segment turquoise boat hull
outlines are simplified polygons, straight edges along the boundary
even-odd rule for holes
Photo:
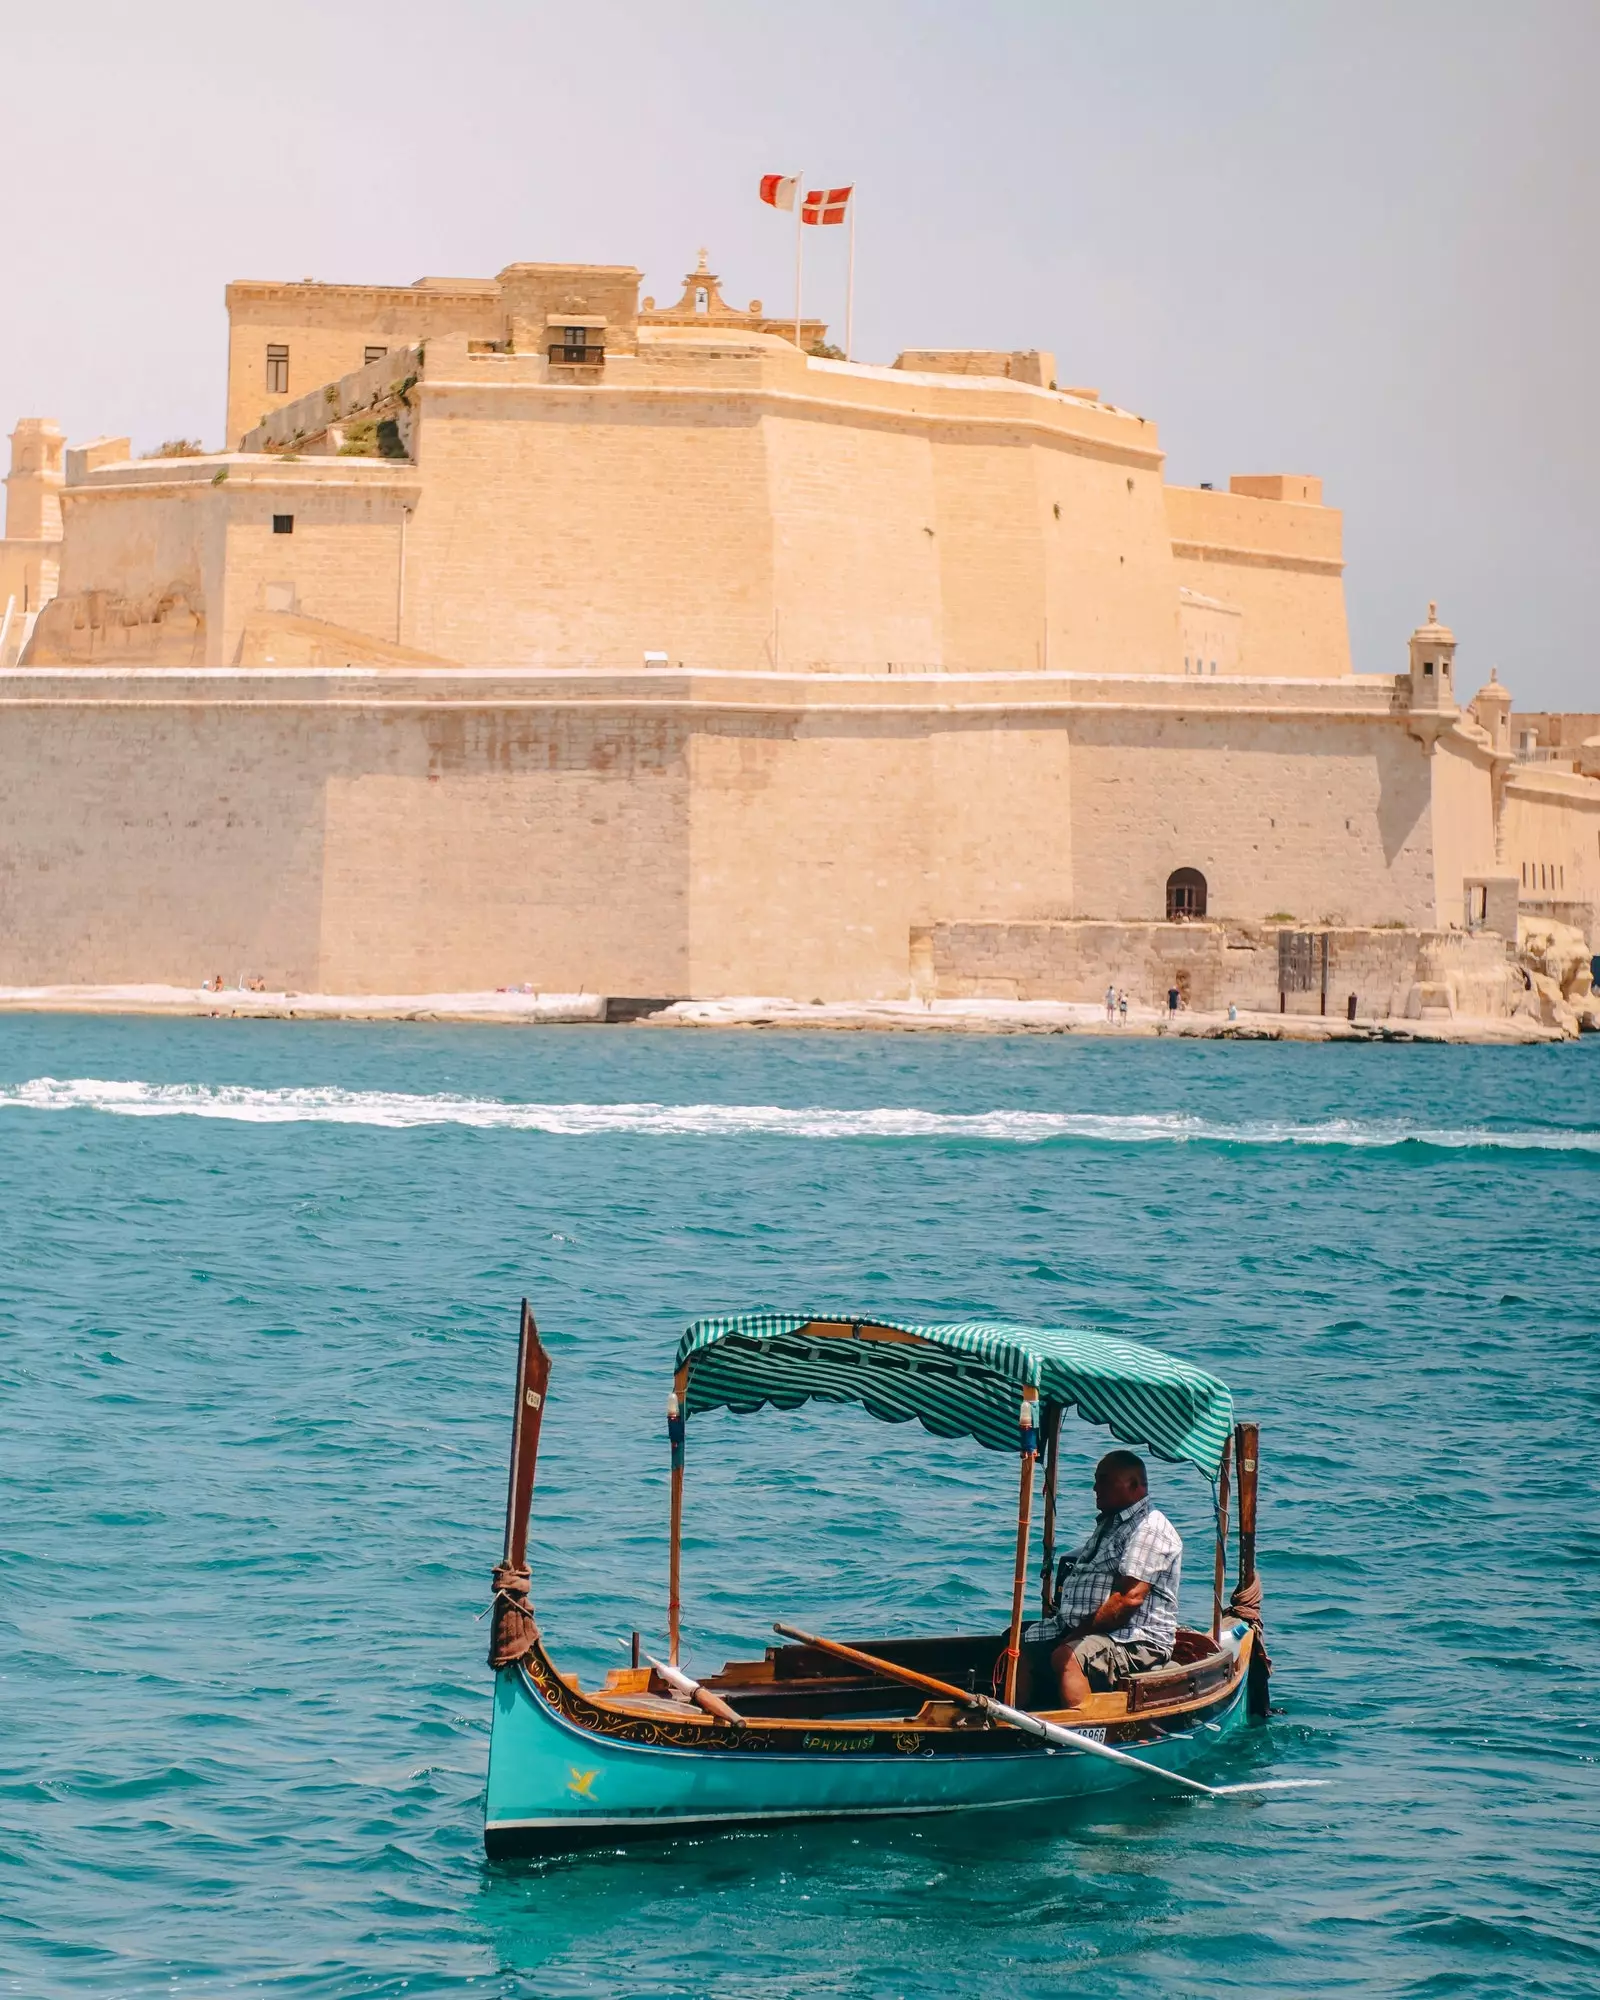
[[[497,1673],[486,1802],[485,1845],[491,1857],[559,1851],[638,1838],[797,1821],[924,1815],[987,1809],[1051,1806],[1132,1786],[1147,1790],[1161,1782],[1083,1751],[1057,1749],[1009,1728],[927,1726],[914,1719],[773,1724],[755,1721],[738,1730],[687,1715],[682,1721],[629,1715],[559,1676],[537,1643],[532,1654]],[[1181,1714],[1133,1714],[1098,1731],[1111,1745],[1170,1771],[1185,1771],[1245,1724],[1248,1641],[1233,1674],[1209,1699],[1184,1705]]]

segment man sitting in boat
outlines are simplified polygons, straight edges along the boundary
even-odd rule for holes
[[[1046,1703],[1058,1691],[1063,1707],[1077,1707],[1092,1690],[1107,1690],[1170,1660],[1176,1632],[1182,1544],[1176,1529],[1150,1501],[1145,1463],[1134,1452],[1118,1448],[1101,1459],[1095,1472],[1095,1495],[1099,1516],[1094,1532],[1077,1552],[1062,1558],[1056,1578],[1056,1608],[1052,1615],[1023,1629],[1018,1693],[1021,1704]]]

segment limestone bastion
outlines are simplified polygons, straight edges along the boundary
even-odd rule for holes
[[[511,264],[494,279],[230,285],[226,451],[180,442],[142,459],[119,437],[71,447],[45,419],[16,424],[1,559],[0,983],[173,981],[241,966],[274,986],[341,993],[469,991],[526,982],[554,992],[849,1000],[1013,990],[1094,999],[1108,978],[1229,996],[1230,961],[1283,1006],[1328,1005],[1334,938],[1404,933],[1411,952],[1359,947],[1392,1008],[1587,1008],[1582,955],[1600,948],[1600,718],[1519,717],[1497,675],[1462,699],[1454,636],[1432,611],[1391,659],[1354,671],[1346,629],[1341,518],[1310,474],[1235,475],[1225,491],[1168,485],[1155,423],[1063,378],[1049,351],[907,350],[889,367],[836,359],[824,325],[729,304],[703,253],[676,303],[657,307],[631,266]]]

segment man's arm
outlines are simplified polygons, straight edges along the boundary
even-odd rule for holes
[[[1072,1637],[1081,1637],[1093,1632],[1109,1632],[1124,1624],[1132,1611],[1146,1600],[1151,1590],[1150,1582],[1119,1574],[1113,1580],[1113,1589],[1090,1618],[1075,1629]]]

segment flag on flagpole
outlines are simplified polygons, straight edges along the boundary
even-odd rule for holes
[[[844,223],[853,192],[853,185],[825,190],[811,190],[804,195],[802,207],[802,221],[809,225],[838,225]]]
[[[761,201],[778,209],[788,211],[794,208],[800,176],[784,176],[773,174],[761,176],[759,190]]]
[[[762,202],[779,210],[793,212],[795,216],[795,282],[794,339],[797,346],[801,343],[801,287],[803,254],[802,249],[803,233],[797,193],[803,178],[798,173],[790,176],[771,174],[760,177],[759,196]]]

